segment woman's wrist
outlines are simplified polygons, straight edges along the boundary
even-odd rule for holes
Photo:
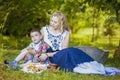
[[[55,52],[50,52],[52,53],[47,53],[48,56],[51,57],[55,55],[57,53]]]
[[[57,52],[53,52],[53,56],[58,52],[56,51]]]

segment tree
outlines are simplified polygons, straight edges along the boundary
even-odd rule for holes
[[[109,45],[113,44],[112,43],[112,41],[111,41],[113,36],[115,35],[114,27],[115,28],[114,26],[115,20],[114,18],[111,18],[105,21],[106,24],[105,25],[104,35],[107,36],[108,36],[109,41]]]

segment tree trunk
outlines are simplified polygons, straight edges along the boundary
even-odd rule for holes
[[[120,41],[119,39],[119,44],[117,48],[115,50],[114,57],[116,57],[120,56]]]
[[[95,34],[94,35],[95,29],[94,24],[92,25],[93,27],[92,26],[93,29],[92,34],[92,38],[91,42],[94,42]]]

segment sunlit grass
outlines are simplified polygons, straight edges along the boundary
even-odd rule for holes
[[[95,74],[96,75],[90,74],[85,74],[87,75],[82,74],[78,74],[69,72],[65,72],[60,70],[52,71],[48,70],[43,72],[44,73],[38,74],[25,73],[20,70],[13,70],[9,68],[8,68],[4,65],[1,63],[0,64],[0,73],[1,77],[0,75],[0,80],[52,80],[50,79],[55,80],[118,80],[120,79],[120,75],[112,76],[97,75]],[[19,50],[10,50],[6,51],[6,49],[3,54],[0,58],[4,59],[8,59],[9,58],[14,59],[14,58],[19,52]],[[108,66],[112,66],[115,67],[120,68],[119,60],[120,58],[116,59],[111,58],[109,59],[108,59],[106,64],[104,65]]]
[[[109,40],[108,36],[105,36],[101,33],[103,32],[100,32],[98,38],[97,39],[95,38],[94,42],[90,41],[92,40],[92,29],[88,28],[89,29],[81,29],[75,34],[71,34],[71,46],[74,46],[72,45],[77,46],[91,46],[106,50],[110,51],[109,52],[109,57],[113,57],[115,49],[116,49],[119,43],[120,36],[118,32],[117,32],[115,36],[113,36],[113,38],[111,40],[111,44],[109,44]]]
[[[9,68],[8,68],[4,65],[1,63],[0,66],[0,76],[1,74],[0,80],[52,80],[50,79],[55,80],[118,80],[120,79],[120,75],[112,76],[97,75],[95,74],[96,75],[90,74],[85,74],[87,75],[82,74],[78,74],[69,72],[65,72],[60,70],[52,71],[48,70],[43,72],[44,73],[38,74],[25,73],[20,70],[13,70]],[[19,52],[19,50],[10,50],[6,51],[6,50],[2,52],[6,52],[2,54],[4,55],[0,57],[3,59],[7,59],[9,58],[14,59],[14,58]],[[120,58],[116,59],[110,58],[105,65],[107,66],[111,66],[115,67],[120,68],[119,59]]]
[[[1,39],[0,42],[0,60],[0,80],[118,80],[120,79],[120,75],[112,76],[95,75],[92,74],[88,75],[78,74],[69,72],[65,72],[60,70],[52,71],[46,71],[41,74],[35,74],[25,73],[20,70],[15,70],[15,71],[9,68],[7,68],[4,64],[3,66],[3,62],[6,58],[8,60],[12,60],[19,54],[21,49],[25,47],[26,47],[27,44],[29,44],[30,40],[25,38],[17,39],[14,37],[8,37],[4,36],[2,41]],[[120,65],[119,62],[120,58],[113,58],[114,51],[118,45],[119,41],[119,36],[116,37],[118,38],[114,38],[112,39],[112,43],[110,46],[109,43],[108,38],[104,36],[103,35],[99,36],[99,38],[93,42],[91,42],[92,30],[88,29],[84,30],[80,30],[78,33],[74,34],[71,34],[71,37],[70,46],[92,46],[107,50],[110,52],[109,57],[105,65],[106,66],[110,66],[115,67],[120,69]]]
[[[101,48],[103,48],[107,49],[108,47],[108,49],[112,47],[113,48],[114,46],[114,49],[117,45],[118,47],[120,36],[119,34],[118,34],[112,37],[111,41],[111,45],[110,47],[109,40],[108,36],[104,36],[102,32],[99,32],[99,36],[98,34],[97,39],[95,34],[94,42],[92,42],[92,29],[88,28],[86,29],[81,29],[76,33],[75,34],[71,34],[71,43],[75,43],[74,42],[78,44],[76,45],[84,45],[93,46]]]

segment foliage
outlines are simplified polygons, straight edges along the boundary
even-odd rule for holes
[[[15,1],[13,0],[13,2],[13,3],[10,4],[10,2],[12,2],[12,1],[9,2],[7,2],[5,3],[10,5],[6,7],[8,7],[11,9],[8,11],[9,15],[7,17],[6,23],[3,25],[6,27],[3,27],[3,33],[8,35],[12,35],[10,34],[17,36],[22,36],[20,35],[25,36],[27,33],[28,35],[28,31],[32,28],[35,27],[39,27],[43,25],[38,23],[41,22],[43,23],[47,21],[44,19],[44,17],[45,15],[43,17],[39,15],[41,15],[42,12],[42,14],[46,14],[42,11],[44,10],[37,10],[39,9],[37,5],[36,7],[36,2],[39,6],[39,2],[31,0],[27,1],[27,2],[22,0],[18,1]],[[3,4],[5,4],[4,2]],[[14,34],[15,33],[17,34]]]
[[[7,36],[13,35],[16,37],[21,37],[26,36],[31,29],[36,27],[41,28],[41,27],[46,25],[49,24],[49,18],[52,13],[56,11],[60,11],[64,12],[68,19],[69,24],[69,28],[71,32],[72,33],[76,33],[82,28],[86,28],[88,27],[93,28],[91,39],[91,41],[95,41],[95,40],[99,39],[100,28],[106,28],[106,24],[110,25],[110,24],[114,26],[112,27],[115,27],[114,23],[106,22],[106,20],[114,20],[115,23],[119,23],[120,16],[119,9],[120,1],[118,0],[109,0],[111,1],[103,0],[44,0],[27,0],[29,1],[22,0],[16,1],[18,0],[9,0],[11,1],[5,0],[1,0],[0,3],[1,4],[0,9],[0,16],[1,20],[0,21],[0,32],[5,35],[9,35]],[[115,28],[111,28],[111,34],[115,34],[113,32]],[[119,26],[118,27],[119,29]]]
[[[28,46],[31,41],[32,40],[28,37],[25,37],[17,38],[13,36],[3,36],[3,40],[1,40],[3,50],[4,49],[12,49],[10,50],[18,49],[22,49]]]

